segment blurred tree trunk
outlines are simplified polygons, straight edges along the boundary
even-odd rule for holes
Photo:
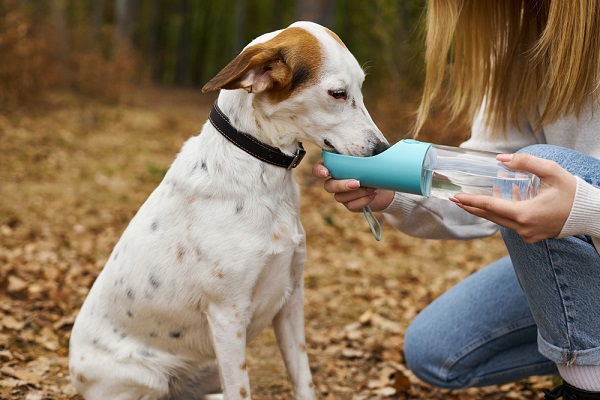
[[[145,2],[146,6],[142,15],[143,20],[140,25],[144,28],[137,33],[140,35],[140,41],[144,50],[145,64],[148,68],[154,81],[161,81],[160,39],[163,25],[162,22],[164,18],[162,2],[157,4],[153,2],[149,3]]]
[[[65,86],[70,86],[71,80],[68,56],[69,42],[66,13],[66,0],[53,0],[52,5],[52,17],[55,30],[55,46],[56,56],[59,61],[60,67],[58,70],[60,83]]]
[[[327,27],[332,27],[336,9],[336,0],[298,0],[297,5],[297,16],[299,20],[313,21]]]
[[[105,0],[89,0],[91,4],[91,13],[92,37],[93,41],[98,44],[101,37],[101,31],[104,20]]]
[[[191,31],[191,21],[189,0],[182,0],[180,6],[181,25],[180,26],[178,50],[176,75],[175,78],[177,83],[185,85],[190,85],[190,80],[189,67],[190,61]]]
[[[275,30],[283,28],[283,1],[277,1],[277,0],[274,2],[273,11],[273,16],[271,30]]]
[[[117,49],[125,43],[129,42],[131,38],[131,28],[132,0],[115,0],[115,21],[116,25],[115,34],[116,34],[115,41]]]
[[[246,44],[246,32],[245,23],[247,8],[247,0],[236,0],[236,6],[235,23],[234,27],[235,31],[234,36],[234,41],[233,56],[236,56],[243,48]]]

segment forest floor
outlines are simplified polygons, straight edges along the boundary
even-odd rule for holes
[[[214,98],[191,90],[143,89],[116,106],[70,94],[53,94],[43,107],[0,115],[0,304],[0,399],[79,399],[68,377],[68,341],[73,321],[91,285],[132,216],[161,179],[184,141],[201,129]],[[302,194],[301,216],[307,233],[308,258],[305,270],[305,306],[307,345],[316,387],[322,399],[541,399],[541,388],[553,387],[552,377],[536,378],[500,386],[454,391],[435,389],[421,382],[406,368],[403,356],[403,333],[416,314],[439,294],[483,266],[506,254],[499,236],[469,241],[430,241],[412,238],[383,223],[383,241],[375,241],[362,214],[350,214],[322,189],[322,182],[310,175],[311,166],[320,159],[320,150],[309,144],[307,158],[295,172]],[[292,395],[272,331],[268,329],[250,344],[248,360],[254,399],[291,399]],[[385,121],[386,113],[376,107],[371,114],[383,128],[394,124]]]

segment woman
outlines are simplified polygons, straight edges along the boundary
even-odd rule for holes
[[[535,375],[560,373],[564,384],[545,395],[550,399],[600,399],[600,204],[600,0],[531,0],[515,1],[437,0],[427,2],[426,74],[423,97],[417,117],[415,131],[419,131],[445,85],[446,103],[453,119],[472,121],[472,136],[461,147],[504,153],[497,158],[510,168],[529,171],[541,177],[540,193],[532,200],[513,202],[491,197],[460,194],[447,201],[361,187],[357,180],[326,180],[324,187],[351,211],[358,211],[368,204],[375,211],[383,211],[386,219],[401,231],[421,238],[464,239],[489,236],[500,227],[509,255],[476,273],[444,294],[420,313],[405,333],[405,354],[408,366],[423,380],[436,386],[453,389],[503,383]],[[321,163],[312,168],[315,176],[328,177],[328,170]]]

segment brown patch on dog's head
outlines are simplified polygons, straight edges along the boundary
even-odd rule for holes
[[[293,27],[284,30],[273,38],[265,42],[248,47],[225,67],[203,87],[202,91],[206,92],[221,89],[237,89],[242,88],[251,93],[268,93],[270,100],[276,102],[286,99],[305,84],[315,81],[320,72],[322,64],[321,46],[316,37],[303,28]]]

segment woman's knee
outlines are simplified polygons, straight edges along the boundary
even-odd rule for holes
[[[509,258],[505,257],[473,274],[434,301],[418,314],[405,333],[405,361],[414,374],[422,380],[434,386],[451,389],[459,389],[489,382],[493,383],[494,378],[484,379],[488,374],[485,369],[487,360],[497,352],[502,351],[493,344],[489,348],[486,343],[502,336],[499,332],[511,332],[505,328],[514,325],[514,321],[520,321],[531,317],[527,302],[520,288]],[[532,339],[535,341],[535,330]]]
[[[521,153],[529,154],[536,157],[553,161],[569,172],[580,177],[589,183],[596,186],[600,186],[600,160],[575,150],[558,146],[545,144],[534,144],[526,147],[516,152]]]
[[[444,378],[439,375],[434,355],[431,352],[429,347],[423,338],[428,336],[428,330],[424,331],[424,327],[417,318],[408,328],[405,334],[404,343],[404,354],[406,363],[409,369],[421,380],[435,386],[439,386],[438,382]]]
[[[560,161],[564,161],[565,156],[568,155],[581,154],[582,156],[586,156],[583,154],[571,149],[559,146],[546,144],[535,144],[524,147],[516,152],[518,154],[528,154],[537,157],[558,162]]]
[[[458,380],[448,378],[447,363],[452,356],[450,353],[452,349],[445,346],[436,346],[439,342],[434,338],[441,333],[440,326],[435,326],[427,319],[427,315],[421,314],[414,320],[408,328],[405,334],[404,349],[405,360],[408,367],[420,380],[434,386],[449,389],[460,389],[466,387]]]

